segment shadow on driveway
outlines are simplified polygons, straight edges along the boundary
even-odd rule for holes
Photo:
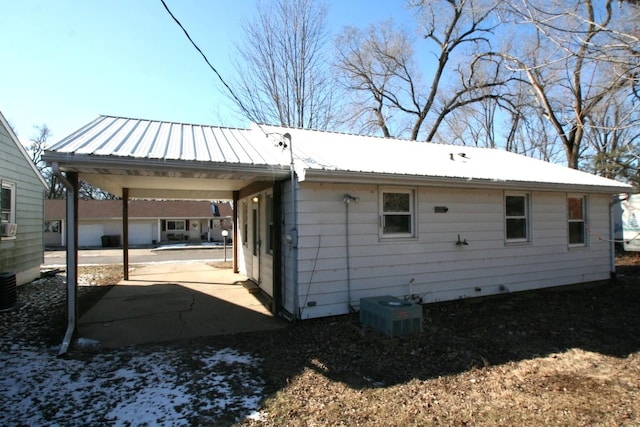
[[[98,341],[102,347],[109,348],[230,334],[271,330],[288,327],[288,322],[282,318],[274,317],[258,298],[244,286],[248,279],[227,269],[217,269],[205,263],[167,264],[145,266],[130,273],[130,281],[121,281],[79,319],[79,337]]]

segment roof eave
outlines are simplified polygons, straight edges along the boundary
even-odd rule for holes
[[[622,183],[618,185],[595,185],[564,183],[552,183],[528,181],[484,179],[478,178],[444,177],[429,176],[407,175],[386,173],[354,172],[319,170],[306,169],[302,181],[363,184],[404,185],[434,185],[439,187],[456,188],[478,188],[523,189],[546,191],[560,191],[594,193],[615,194],[633,191],[633,186]]]
[[[164,169],[187,170],[200,170],[243,173],[263,173],[267,172],[278,177],[284,177],[288,176],[290,169],[289,165],[259,164],[250,164],[223,162],[214,162],[191,160],[124,157],[114,156],[101,156],[89,154],[64,153],[51,151],[47,151],[41,158],[49,165],[57,162],[62,170],[71,170],[83,168],[102,169],[137,169],[156,170],[160,168]]]

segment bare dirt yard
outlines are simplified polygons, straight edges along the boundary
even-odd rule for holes
[[[260,361],[259,372],[264,385],[256,417],[218,417],[215,425],[270,426],[348,426],[503,425],[640,426],[640,256],[628,255],[617,258],[619,276],[616,280],[529,292],[424,305],[424,332],[418,335],[392,338],[361,326],[357,314],[299,322],[284,330],[210,338],[192,341],[166,344],[167,352],[179,348],[187,354],[213,348],[230,348],[253,355]],[[37,318],[27,328],[11,325],[33,339],[44,336],[49,343],[60,342],[64,333],[64,292],[61,297],[39,307],[34,301],[33,316]],[[106,267],[81,270],[80,275],[95,286],[83,287],[80,305],[86,308],[108,288],[104,286],[119,280],[117,266],[113,271]],[[181,425],[208,425],[202,418],[191,415]],[[199,390],[199,396],[206,396],[207,390]],[[27,284],[20,292],[30,292]]]

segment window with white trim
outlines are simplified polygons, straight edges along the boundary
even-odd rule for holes
[[[530,240],[530,235],[529,202],[530,198],[528,193],[506,193],[504,206],[505,212],[505,237],[507,242],[526,242]]]
[[[568,225],[569,245],[586,245],[586,224],[587,226],[586,209],[587,205],[586,196],[582,195],[569,195],[567,199],[568,213]]]
[[[389,188],[381,188],[380,192],[380,233],[381,237],[413,237],[416,235],[415,230],[415,189]]]
[[[2,237],[15,237],[16,224],[15,199],[16,195],[15,184],[7,181],[1,181],[0,204],[0,233]]]

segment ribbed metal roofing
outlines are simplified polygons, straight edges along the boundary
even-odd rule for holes
[[[99,117],[51,147],[50,151],[62,153],[88,154],[102,156],[113,156],[146,159],[160,159],[239,164],[279,164],[281,156],[267,140],[254,138],[250,129],[228,128],[204,125],[156,121],[108,116]]]
[[[629,191],[632,186],[560,165],[497,149],[460,146],[328,132],[263,126],[261,130],[276,134],[290,133],[296,161],[296,171],[300,179],[326,179],[328,174],[337,174],[343,172],[402,177],[412,179],[426,179],[444,181],[456,181],[493,183],[500,185],[521,183],[548,187],[556,185],[571,186],[592,189],[596,191]]]
[[[342,178],[358,179],[381,183],[396,179],[400,182],[405,179],[462,184],[516,185],[584,189],[606,192],[631,191],[631,186],[577,170],[501,150],[440,144],[262,125],[255,125],[250,129],[242,129],[105,116],[101,116],[50,148],[52,158],[62,154],[75,154],[63,160],[69,166],[82,157],[131,159],[130,167],[135,167],[137,159],[146,164],[156,159],[177,161],[211,163],[207,170],[232,170],[236,175],[220,175],[216,178],[238,178],[238,173],[247,169],[278,171],[281,178],[288,168],[292,151],[298,180],[334,180]],[[164,167],[160,161],[156,167]],[[245,180],[253,179],[244,175]]]

